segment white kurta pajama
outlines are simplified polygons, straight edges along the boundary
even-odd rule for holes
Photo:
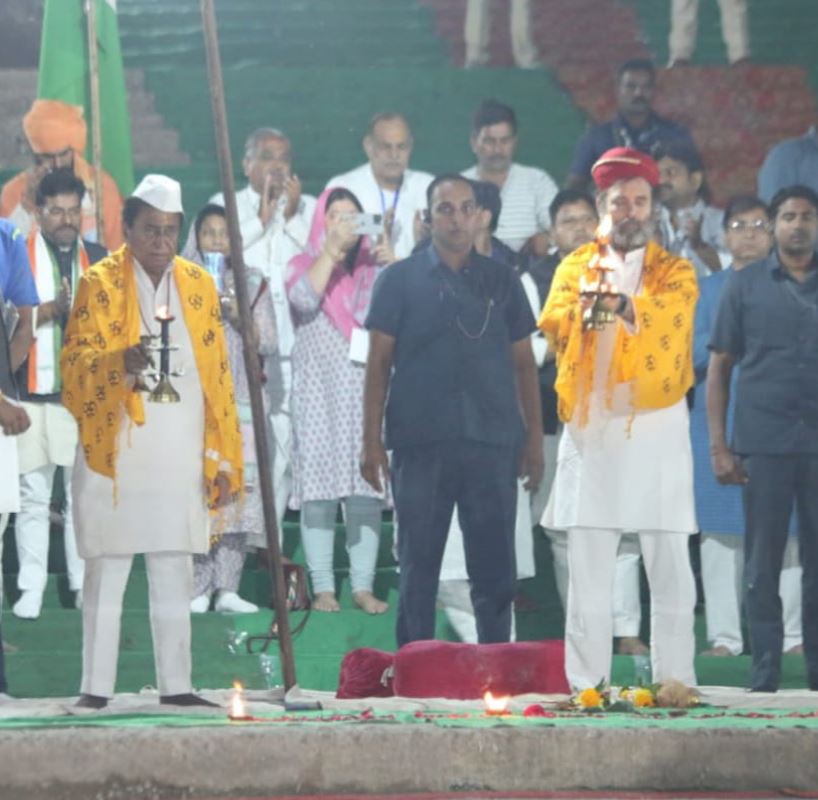
[[[83,693],[109,697],[114,693],[123,594],[134,554],[146,554],[150,601],[150,613],[158,686],[161,696],[191,692],[191,667],[189,602],[192,590],[192,553],[206,553],[208,546],[208,513],[204,482],[204,397],[179,295],[169,269],[156,287],[141,266],[134,260],[137,293],[143,318],[142,333],[159,333],[159,323],[153,320],[157,307],[167,304],[174,319],[170,326],[170,342],[180,348],[170,353],[171,370],[183,370],[185,375],[171,379],[182,400],[174,404],[144,403],[145,424],[137,427],[124,415],[118,437],[116,483],[88,467],[81,447],[77,449],[73,487],[76,532],[80,555],[86,559],[83,611]]]
[[[621,533],[638,532],[651,592],[651,655],[654,681],[674,678],[695,685],[693,616],[696,594],[688,553],[688,536],[697,530],[694,511],[692,461],[686,400],[681,400],[667,408],[632,412],[629,384],[615,386],[610,410],[605,402],[607,376],[619,320],[599,333],[587,425],[580,427],[574,418],[565,426],[560,443],[554,489],[543,519],[544,526],[568,531],[569,583],[566,634],[566,674],[571,685],[580,689],[595,685],[602,679],[611,680],[612,598],[616,553]],[[629,296],[639,292],[644,249],[628,253],[623,261],[614,254],[615,269],[611,281]]]

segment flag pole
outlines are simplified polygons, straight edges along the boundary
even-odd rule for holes
[[[94,169],[94,193],[97,240],[100,245],[105,245],[105,239],[102,192],[102,153],[100,107],[99,66],[95,0],[85,0],[89,61],[90,95],[92,142],[92,161]]]
[[[273,597],[284,684],[287,691],[297,683],[291,633],[287,608],[287,600],[273,491],[273,482],[262,392],[260,364],[252,334],[253,324],[238,216],[226,113],[223,81],[213,0],[201,0],[204,40],[220,173],[227,220],[230,249],[230,262],[233,270],[236,295],[241,322],[244,360],[250,396],[258,473],[269,558],[268,562],[274,592]]]

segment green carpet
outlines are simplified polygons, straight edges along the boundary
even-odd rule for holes
[[[544,716],[527,716],[521,713],[513,713],[500,717],[488,716],[477,711],[467,712],[434,711],[402,712],[372,711],[357,712],[319,711],[294,713],[283,711],[255,715],[248,721],[231,721],[226,715],[141,714],[97,714],[86,716],[0,718],[0,730],[103,727],[122,728],[174,727],[178,728],[248,726],[259,728],[266,725],[307,724],[368,724],[431,725],[443,728],[550,728],[635,729],[656,728],[664,730],[769,729],[818,729],[818,712],[777,710],[739,711],[704,706],[687,710],[666,709],[642,710],[629,713],[592,713],[565,711],[544,711]]]

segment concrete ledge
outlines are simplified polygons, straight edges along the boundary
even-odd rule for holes
[[[369,792],[608,790],[702,791],[805,790],[818,787],[818,730],[712,730],[700,731],[552,729],[441,729],[432,727],[367,724],[288,725],[277,728],[103,728],[3,731],[0,735],[0,798],[19,800],[84,800],[88,798],[129,797],[152,798],[189,796],[192,792],[214,795],[310,793],[332,795]]]

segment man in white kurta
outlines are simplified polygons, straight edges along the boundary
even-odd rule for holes
[[[160,702],[175,705],[210,705],[191,693],[191,668],[189,599],[192,593],[192,554],[208,550],[208,505],[225,504],[241,480],[241,446],[215,286],[205,271],[175,255],[182,213],[180,184],[164,176],[148,175],[125,204],[124,218],[126,245],[86,273],[80,282],[61,360],[64,380],[63,400],[80,424],[80,442],[74,468],[73,496],[79,554],[86,560],[83,613],[83,674],[79,707],[102,709],[114,692],[123,595],[135,553],[144,555],[148,577],[151,625]],[[147,402],[132,387],[136,376],[149,366],[149,355],[139,337],[160,334],[159,316],[170,316],[172,384],[181,398],[179,402]]]
[[[416,232],[422,225],[421,214],[427,207],[426,191],[433,178],[429,173],[410,170],[408,166],[413,146],[413,139],[407,119],[398,113],[380,113],[372,117],[362,144],[369,161],[354,169],[331,178],[325,188],[340,187],[348,189],[356,196],[366,213],[382,215],[386,219],[394,254],[398,260],[410,256],[416,242]]]
[[[281,535],[283,518],[287,508],[292,481],[291,462],[291,422],[290,401],[292,382],[292,350],[294,343],[294,328],[284,283],[285,271],[291,258],[304,250],[317,200],[313,196],[302,193],[299,179],[292,171],[292,145],[284,133],[274,128],[258,128],[246,138],[243,169],[249,183],[235,194],[244,250],[243,254],[245,263],[262,271],[267,279],[275,311],[278,345],[277,354],[265,362],[270,399],[270,420],[274,442],[272,470],[278,530]],[[222,192],[211,197],[211,202],[224,206]],[[260,540],[252,543],[266,548],[266,542]]]
[[[590,243],[569,256],[559,266],[539,325],[557,348],[558,374],[556,385],[564,425],[554,486],[543,524],[568,532],[569,583],[566,634],[566,674],[572,686],[582,689],[610,680],[614,567],[621,534],[638,533],[651,593],[651,653],[653,681],[675,679],[695,684],[693,616],[696,594],[688,553],[688,537],[696,531],[686,393],[692,379],[692,320],[697,291],[693,266],[659,248],[650,238],[653,230],[652,187],[658,183],[658,169],[651,158],[628,148],[615,148],[602,156],[592,171],[599,190],[600,213],[611,218],[610,245]],[[588,290],[596,276],[590,266],[596,257],[605,258],[611,290],[599,300]],[[583,317],[596,301],[616,317],[596,331],[583,325]]]

